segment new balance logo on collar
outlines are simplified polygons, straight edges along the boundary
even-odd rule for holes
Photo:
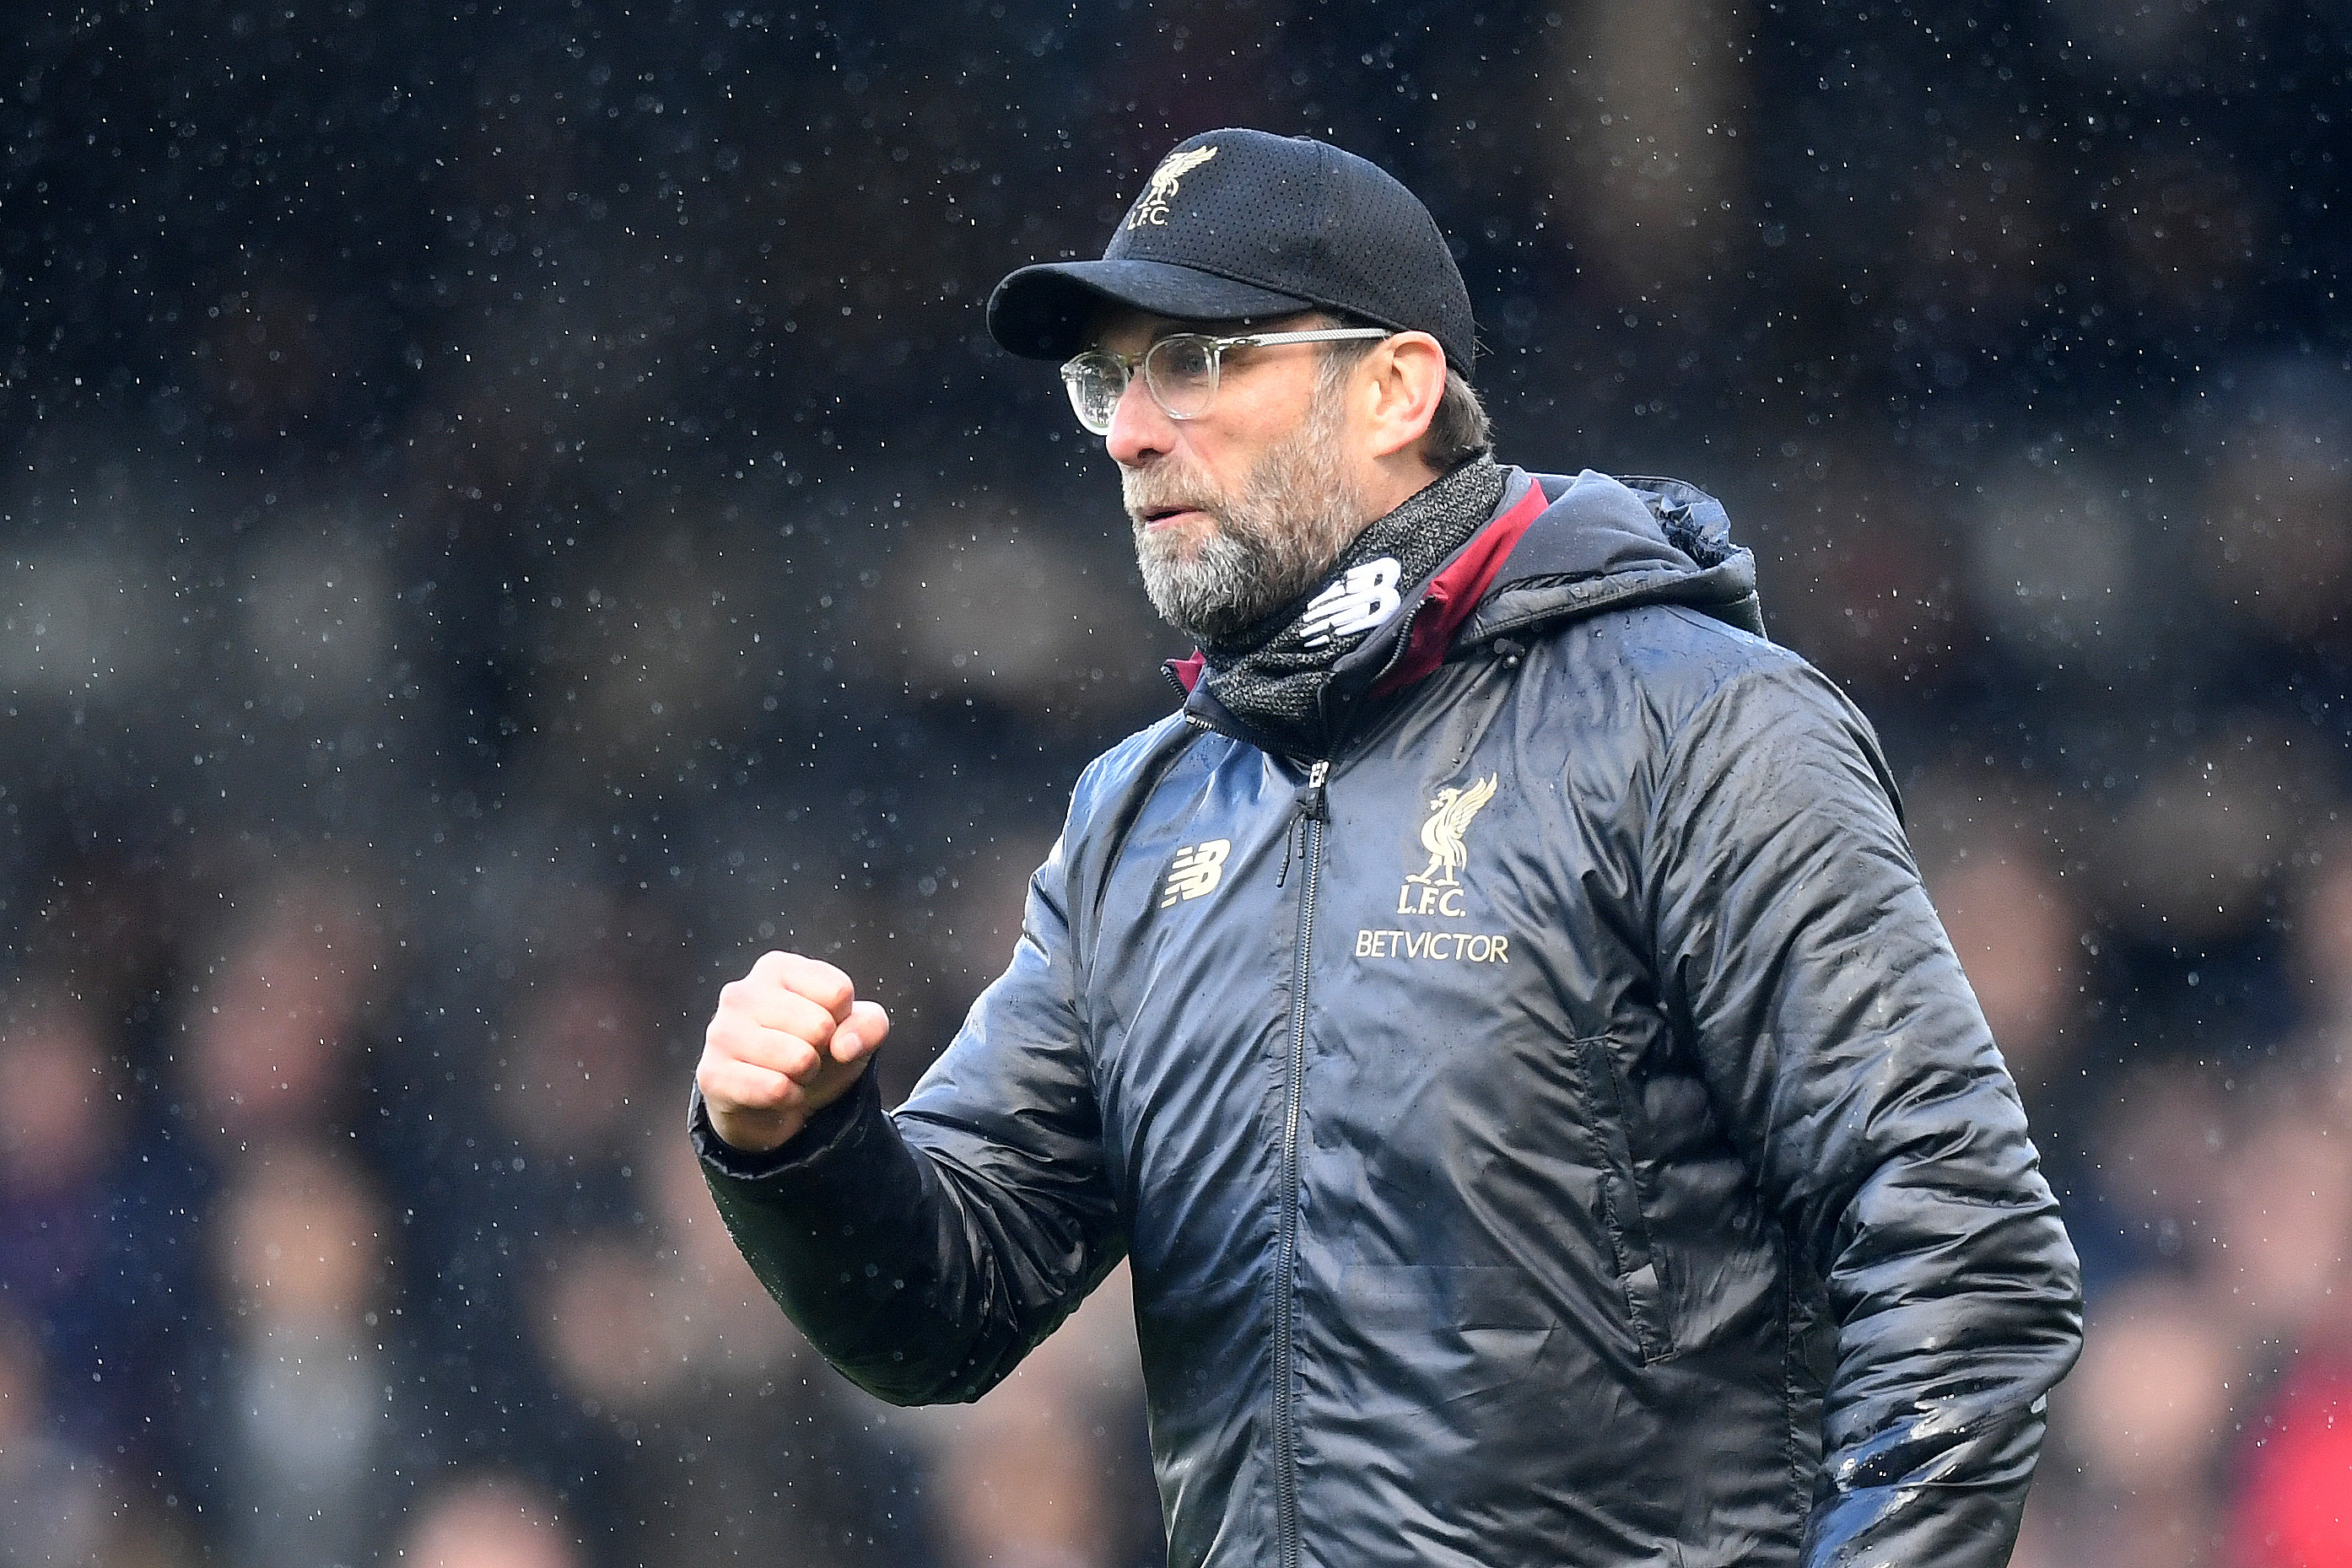
[[[1383,557],[1349,570],[1342,578],[1311,601],[1300,623],[1306,648],[1322,647],[1335,639],[1373,630],[1396,612],[1401,601],[1397,588],[1401,566],[1393,558]]]

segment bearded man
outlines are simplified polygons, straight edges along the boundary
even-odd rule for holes
[[[1991,1565],[2007,1560],[2053,1385],[2079,1343],[2078,1274],[2009,1077],[1919,882],[1869,725],[1822,675],[1763,637],[1752,568],[1712,499],[1683,484],[1506,468],[1488,456],[1467,293],[1423,204],[1374,165],[1313,141],[1226,130],[1191,139],[1164,162],[1097,261],[1023,267],[990,300],[990,330],[1013,353],[1059,361],[1076,416],[1117,461],[1149,595],[1200,651],[1172,666],[1189,693],[1181,709],[1087,768],[1008,966],[905,1104],[886,1114],[866,1068],[888,1023],[832,966],[772,953],[721,993],[698,1072],[691,1129],[722,1214],[773,1296],[842,1372],[900,1403],[972,1399],[1003,1377],[1123,1258],[1129,1260],[1172,1564]]]

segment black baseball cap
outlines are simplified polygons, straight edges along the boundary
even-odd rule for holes
[[[1397,330],[1423,330],[1435,337],[1452,368],[1468,377],[1475,351],[1475,327],[1466,289],[1447,244],[1425,206],[1397,180],[1368,161],[1313,139],[1228,128],[1183,141],[1161,162],[1114,233],[1100,260],[1038,264],[1019,268],[1000,282],[987,304],[988,329],[1002,348],[1025,358],[1061,361],[1084,348],[1093,317],[1107,302],[1181,320],[1226,321],[1328,308]]]

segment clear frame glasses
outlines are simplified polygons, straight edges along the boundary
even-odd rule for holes
[[[1393,335],[1387,328],[1367,327],[1326,329],[1219,337],[1194,333],[1179,333],[1159,339],[1139,355],[1124,355],[1098,348],[1082,352],[1062,364],[1061,374],[1079,423],[1094,435],[1108,435],[1119,401],[1138,368],[1154,402],[1171,420],[1191,420],[1205,413],[1218,387],[1223,353],[1229,349],[1297,343],[1381,339]]]

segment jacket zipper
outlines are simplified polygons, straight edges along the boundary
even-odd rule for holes
[[[1289,1063],[1282,1145],[1282,1179],[1274,1350],[1275,1438],[1276,1469],[1279,1568],[1297,1568],[1300,1555],[1295,1370],[1295,1285],[1299,1222],[1300,1161],[1297,1143],[1306,1058],[1309,961],[1318,883],[1322,830],[1328,818],[1324,787],[1331,765],[1326,759],[1312,764],[1305,785],[1298,793],[1293,828],[1300,835],[1303,857],[1299,922],[1291,1010]],[[1286,875],[1290,851],[1286,841],[1283,874]]]

